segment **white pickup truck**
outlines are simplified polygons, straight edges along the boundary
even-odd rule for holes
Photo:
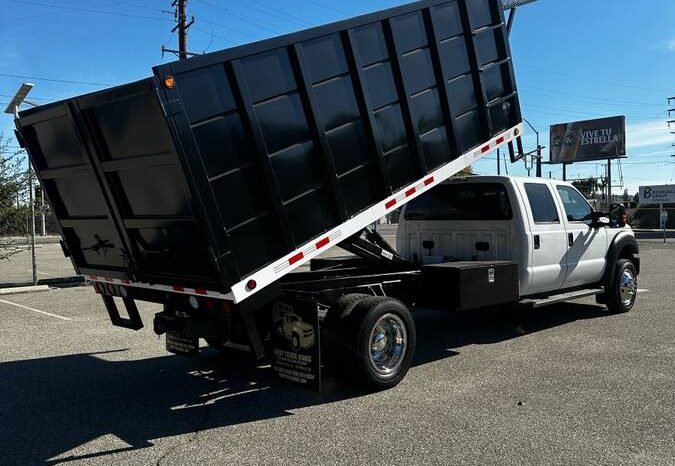
[[[625,212],[620,205],[613,205],[611,214],[597,213],[580,193],[569,183],[550,179],[494,176],[475,176],[450,180],[407,204],[403,209],[397,235],[397,250],[400,256],[412,262],[426,264],[453,261],[513,261],[518,263],[518,278],[520,302],[539,306],[595,294],[597,302],[607,305],[611,312],[627,312],[633,307],[637,293],[637,278],[640,268],[639,249],[633,232],[626,222]]]

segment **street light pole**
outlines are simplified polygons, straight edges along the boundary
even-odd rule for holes
[[[535,132],[536,136],[537,153],[536,158],[536,177],[542,177],[541,156],[542,158],[541,152],[541,148],[539,140],[539,133],[527,119],[523,118],[521,119],[526,122],[529,127]]]

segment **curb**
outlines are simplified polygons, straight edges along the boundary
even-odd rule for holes
[[[50,288],[46,285],[37,285],[33,286],[25,286],[8,288],[4,288],[0,289],[0,295],[5,295],[14,294],[35,292],[48,291]]]

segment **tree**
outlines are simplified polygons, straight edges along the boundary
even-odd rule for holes
[[[585,179],[580,179],[572,181],[572,185],[576,187],[579,191],[585,198],[590,199],[595,198],[597,187],[597,179],[592,177]]]
[[[23,166],[24,159],[22,150],[11,150],[8,139],[0,132],[0,260],[5,259],[20,251],[17,246],[8,236],[23,235],[28,233],[27,220],[30,214],[30,206],[20,202],[21,196],[25,190],[27,178],[26,172]]]

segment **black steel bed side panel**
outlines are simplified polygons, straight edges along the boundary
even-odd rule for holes
[[[108,276],[119,278],[129,277],[133,275],[126,260],[129,256],[128,249],[114,221],[109,202],[105,197],[85,149],[81,134],[72,117],[72,101],[63,101],[22,112],[20,119],[14,122],[51,208],[55,214],[62,239],[77,273],[85,273],[95,270],[105,270]]]
[[[384,199],[393,192],[521,122],[520,112],[502,7],[498,0],[427,0],[287,35],[155,67],[155,76],[161,85],[169,75],[176,80],[172,89],[162,85],[159,94],[176,141],[178,153],[208,219],[219,219],[223,228],[217,257],[231,284],[269,264]]]

